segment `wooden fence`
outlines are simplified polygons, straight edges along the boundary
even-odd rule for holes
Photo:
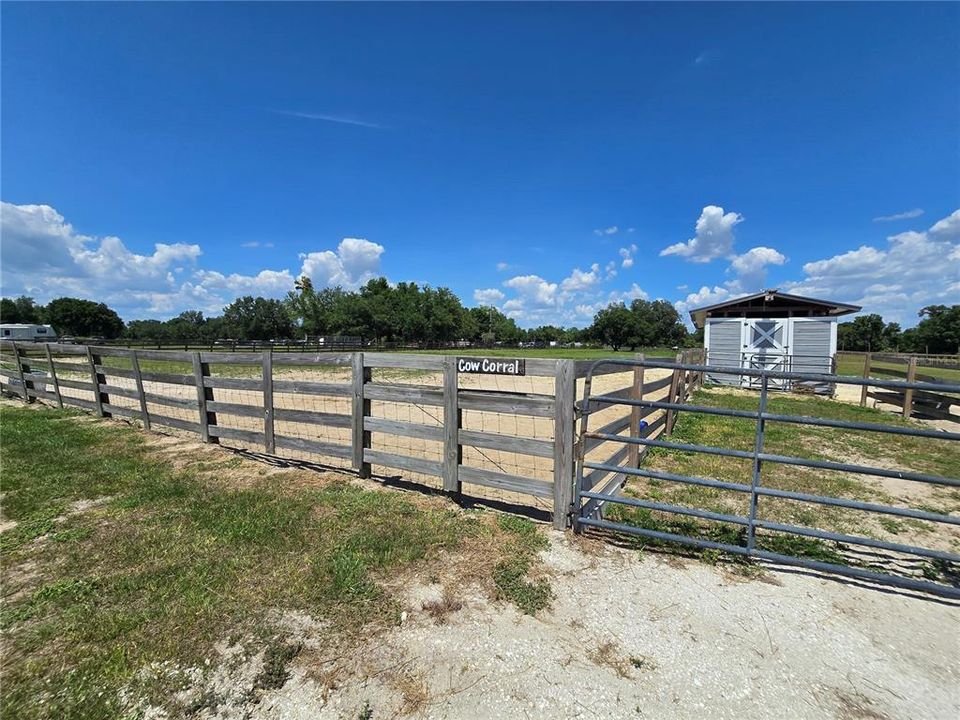
[[[900,408],[900,413],[904,419],[911,417],[924,419],[943,420],[960,423],[960,397],[941,393],[911,389],[903,390],[882,389],[863,385],[861,392],[860,405],[865,408],[869,398],[879,403]],[[956,368],[944,365],[928,365],[923,367],[941,367],[940,376],[918,372],[917,368],[924,362],[929,362],[928,358],[884,353],[865,353],[863,357],[863,378],[885,378],[904,379],[910,382],[949,382],[949,378],[943,377],[944,370],[956,372]]]
[[[578,380],[584,377],[593,361],[525,358],[527,388],[501,388],[516,378],[498,378],[492,387],[477,384],[477,376],[458,372],[458,356],[390,353],[295,353],[212,351],[172,351],[63,344],[16,343],[0,342],[0,390],[29,402],[36,399],[83,408],[103,417],[119,416],[140,420],[146,430],[159,425],[197,434],[204,443],[227,441],[246,444],[268,454],[303,453],[324,458],[369,478],[375,468],[390,468],[408,475],[435,478],[439,489],[455,495],[494,491],[534,498],[551,511],[556,527],[567,526],[572,503],[578,409],[576,401]],[[703,379],[690,373],[661,371],[663,377],[645,378],[643,369],[613,367],[595,374],[632,379],[630,385],[613,391],[632,397],[662,396],[682,402]],[[649,437],[671,430],[676,414],[653,414],[636,408],[610,422],[609,431],[639,433],[643,422]],[[492,450],[515,458],[515,471],[504,471],[502,463],[484,461]],[[464,412],[494,418],[493,429],[463,423]],[[538,419],[550,428],[530,424],[534,432],[504,431],[506,425],[520,426],[519,418]],[[402,448],[376,446],[373,436],[408,442]],[[537,460],[535,469],[523,469],[522,458]],[[689,363],[698,349],[677,355]],[[394,408],[393,413],[373,412],[374,406]],[[414,408],[406,417],[396,410],[402,407]],[[629,462],[638,464],[641,458],[634,450]],[[466,460],[464,448],[476,449]]]

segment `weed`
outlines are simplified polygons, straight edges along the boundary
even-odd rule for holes
[[[622,655],[618,645],[612,641],[605,641],[597,646],[593,651],[588,654],[590,658],[596,665],[609,667],[620,677],[625,679],[630,677],[630,669],[633,665],[634,658],[627,658]]]
[[[721,554],[719,550],[713,549],[706,549],[701,552],[701,560],[710,565],[715,565],[721,560]]]
[[[900,533],[904,527],[902,523],[890,518],[882,517],[884,518],[879,518],[879,523],[884,530],[889,533],[895,535]]]
[[[428,601],[422,603],[422,609],[430,615],[437,624],[444,624],[449,615],[462,609],[463,605],[462,601],[456,598],[449,589],[445,588],[442,596],[440,599]]]
[[[391,678],[391,684],[400,692],[402,700],[400,712],[405,715],[412,715],[418,713],[424,709],[430,700],[430,693],[429,688],[421,675],[405,671]]]
[[[49,539],[53,542],[63,543],[78,542],[86,539],[92,536],[93,530],[88,527],[76,527],[50,534]]]
[[[529,581],[525,578],[531,561],[525,556],[515,556],[499,562],[494,568],[493,577],[499,596],[512,602],[525,614],[533,615],[548,606],[553,596],[549,583],[544,580]]]
[[[651,658],[644,656],[630,656],[629,661],[633,668],[643,671],[646,670],[652,670],[656,669],[657,665]]]
[[[267,690],[282,688],[290,676],[288,668],[289,663],[299,654],[302,648],[302,644],[279,641],[275,641],[269,644],[266,649],[262,669],[254,683],[254,687]]]
[[[17,526],[0,535],[0,551],[7,553],[17,549],[51,532],[56,527],[56,519],[63,511],[63,505],[54,506],[35,511],[27,517],[18,522]]]
[[[373,720],[373,710],[371,706],[369,701],[365,701],[362,707],[357,716],[357,720]]]

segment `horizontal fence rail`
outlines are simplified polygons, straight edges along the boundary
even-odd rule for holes
[[[867,353],[858,356],[863,368],[862,377],[865,382],[861,389],[860,405],[866,407],[870,399],[875,407],[884,405],[899,408],[903,418],[912,417],[926,419],[943,420],[960,424],[960,395],[949,393],[935,386],[947,381],[947,375],[951,373],[960,378],[960,364],[951,364],[941,357],[938,362],[931,362],[927,356]],[[889,386],[876,380],[885,378],[901,378],[909,382],[921,381],[927,384],[920,389]],[[926,368],[928,372],[918,372],[918,367]]]
[[[300,452],[331,459],[367,477],[375,466],[439,479],[442,489],[457,496],[473,487],[530,497],[551,510],[558,528],[569,523],[575,459],[576,375],[588,369],[572,360],[525,358],[525,375],[538,391],[483,389],[461,380],[455,355],[322,351],[278,352],[276,347],[253,352],[236,349],[165,349],[2,341],[0,345],[0,390],[28,402],[38,400],[85,409],[103,417],[122,417],[141,421],[146,429],[166,427],[197,434],[204,443],[243,442],[267,454]],[[526,437],[506,428],[517,418],[526,418],[539,435]],[[464,426],[464,413],[495,419],[494,428]],[[505,465],[490,454],[508,454],[516,459]],[[376,437],[386,446],[404,437],[402,448],[377,446]],[[536,476],[519,468],[526,463],[538,468]],[[439,459],[428,449],[439,447]],[[395,418],[382,415],[392,408]]]
[[[865,378],[828,374],[710,366],[694,363],[618,359],[595,361],[594,367],[608,372],[611,366],[631,367],[640,372],[650,368],[672,369],[676,372],[719,373],[754,377],[758,380],[757,410],[747,410],[688,403],[679,398],[657,399],[606,393],[592,394],[593,368],[586,375],[581,406],[581,443],[578,455],[574,509],[574,528],[597,528],[816,570],[960,599],[960,590],[955,579],[948,584],[862,567],[776,552],[756,546],[759,531],[875,549],[944,563],[953,570],[944,577],[956,579],[960,555],[946,550],[768,520],[757,515],[760,498],[777,498],[954,526],[960,525],[960,515],[768,487],[763,485],[763,467],[779,464],[953,488],[960,487],[960,478],[874,466],[864,463],[815,459],[764,451],[768,422],[900,436],[957,443],[960,434],[918,425],[887,426],[881,423],[840,420],[769,411],[769,394],[779,388],[770,382],[783,379],[893,389],[909,393],[960,393],[960,384],[936,381]],[[615,427],[590,428],[591,413],[611,405],[621,405],[643,413],[655,411],[694,413],[754,423],[754,448],[749,450],[661,439],[648,432],[617,433]],[[655,448],[683,454],[727,457],[749,462],[753,470],[740,483],[644,468],[641,463],[627,463],[622,450],[606,461],[591,460],[586,453],[592,442],[618,443],[623,448]],[[622,482],[596,488],[593,479],[599,475],[620,478],[634,477],[733,492],[749,498],[749,513],[739,514],[621,495]],[[603,510],[610,504],[741,527],[744,533],[739,544],[605,519]]]

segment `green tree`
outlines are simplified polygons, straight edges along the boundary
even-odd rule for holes
[[[105,304],[76,298],[59,298],[50,302],[46,308],[46,320],[59,335],[74,335],[82,337],[101,337],[112,339],[119,337],[124,331],[124,323],[117,313]]]
[[[511,345],[518,343],[525,334],[511,317],[510,319],[494,306],[480,306],[468,309],[473,320],[476,331],[474,337],[463,336],[475,340],[483,340],[491,344],[496,343]]]
[[[635,315],[622,303],[614,303],[601,310],[595,315],[591,330],[594,337],[605,345],[609,345],[614,351],[619,351],[631,338],[635,338],[638,334],[635,325]]]
[[[922,353],[960,353],[960,305],[933,305],[922,308],[918,314],[922,319],[908,338],[911,344],[910,351]]]
[[[0,321],[7,323],[42,324],[46,322],[45,317],[45,308],[34,301],[32,297],[20,296],[13,300],[6,298],[0,299]]]
[[[224,326],[236,340],[260,340],[283,339],[292,337],[294,326],[286,305],[282,301],[260,297],[244,296],[236,300],[224,309],[223,318]]]
[[[165,322],[153,319],[146,319],[144,320],[133,320],[127,323],[124,335],[127,339],[142,340],[165,340],[170,338],[168,326]]]
[[[635,318],[634,331],[627,344],[632,348],[641,347],[666,346],[678,346],[684,344],[688,331],[682,322],[679,314],[672,304],[664,300],[649,301],[641,299],[635,299],[631,304],[630,309]]]
[[[894,323],[888,326],[879,314],[869,314],[856,317],[852,322],[842,323],[838,326],[838,347],[844,350],[874,352],[892,349],[900,339],[900,326]]]

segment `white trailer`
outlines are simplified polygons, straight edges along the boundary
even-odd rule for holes
[[[54,342],[58,339],[55,331],[51,325],[32,324],[5,323],[0,325],[0,339],[16,341]]]

